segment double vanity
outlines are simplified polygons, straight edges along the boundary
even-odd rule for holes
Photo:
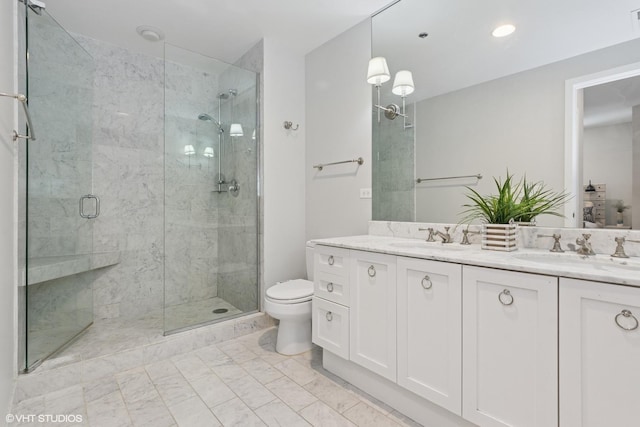
[[[322,347],[324,367],[422,424],[438,426],[581,426],[636,425],[640,419],[640,327],[640,260],[637,248],[627,250],[632,258],[616,258],[603,254],[587,257],[572,252],[550,253],[552,240],[540,241],[554,230],[532,229],[521,235],[520,250],[508,253],[482,250],[478,244],[462,245],[453,237],[454,243],[430,242],[417,238],[417,229],[399,232],[402,222],[394,232],[316,240],[314,260],[313,342]],[[595,247],[610,241],[610,254],[617,247],[612,236],[595,236]],[[547,249],[531,247],[535,244],[550,244]]]

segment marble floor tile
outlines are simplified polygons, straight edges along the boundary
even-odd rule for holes
[[[174,357],[172,360],[176,367],[188,381],[190,381],[211,373],[210,368],[197,356],[191,353],[187,353],[189,354]]]
[[[262,385],[254,378],[248,375],[229,382],[227,384],[232,391],[251,409],[255,409],[271,401],[277,399],[275,395]]]
[[[275,400],[257,409],[255,412],[269,427],[279,427],[283,426],[290,427],[308,427],[311,425],[303,419],[300,415],[295,412],[289,407],[279,400]]]
[[[353,427],[357,426],[321,401],[317,401],[299,412],[305,419],[308,422],[314,426],[348,427]]]
[[[174,405],[168,406],[179,427],[212,427],[221,426],[221,424],[204,402],[199,397],[195,396]]]
[[[289,358],[273,366],[284,374],[300,385],[304,386],[306,384],[314,380],[317,376],[316,372],[309,368],[301,364],[295,360]]]
[[[293,409],[293,410],[298,411],[317,401],[317,397],[307,391],[288,377],[283,377],[265,385],[266,387],[281,400]]]
[[[141,346],[111,354],[33,373],[21,378],[12,410],[14,414],[32,414],[61,413],[83,415],[84,422],[76,425],[91,427],[133,426],[137,427],[260,426],[357,426],[366,427],[389,426],[420,426],[414,421],[322,368],[320,351],[317,347],[301,355],[285,356],[275,352],[276,327],[220,343],[207,345],[201,342],[202,334],[189,331],[171,339],[168,350],[162,349],[157,354],[161,359],[145,364]],[[12,424],[26,427],[28,423]],[[121,336],[134,336],[133,332]],[[169,355],[177,350],[180,354]]]
[[[87,404],[87,412],[89,423],[92,427],[112,427],[114,426],[125,427],[133,425],[120,392],[118,391],[104,396]]]
[[[363,402],[361,402],[344,412],[342,415],[357,425],[367,425],[383,427],[399,427],[399,424],[381,412],[367,405]]]
[[[255,427],[266,426],[266,424],[248,407],[238,398],[235,398],[225,403],[217,406],[213,409],[213,413],[222,424],[226,427]]]
[[[190,381],[192,388],[197,392],[200,397],[209,408],[213,408],[238,396],[221,380],[214,374],[210,372],[210,374],[199,377]]]
[[[342,413],[352,407],[357,405],[360,401],[357,396],[353,393],[336,384],[332,381],[322,376],[317,376],[317,378],[304,386],[306,390],[321,400],[333,409],[340,413]]]
[[[260,358],[255,358],[239,365],[244,369],[253,377],[263,384],[268,383],[283,376],[283,373],[266,362]]]

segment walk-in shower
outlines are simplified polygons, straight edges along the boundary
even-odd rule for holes
[[[20,145],[20,246],[24,278],[19,294],[21,307],[21,368],[28,370],[56,352],[69,361],[95,357],[156,340],[160,336],[258,311],[258,240],[259,208],[258,203],[259,149],[251,134],[258,126],[258,74],[166,43],[164,59],[147,56],[78,34],[69,34],[43,9],[39,15],[24,7],[25,31],[20,92],[27,92],[32,118],[39,132],[37,142]],[[234,124],[246,129],[245,133],[232,132]],[[94,201],[101,200],[99,217]],[[68,342],[80,336],[69,348]]]

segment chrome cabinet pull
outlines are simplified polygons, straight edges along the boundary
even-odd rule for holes
[[[421,282],[422,287],[426,290],[428,290],[432,288],[432,282],[429,276],[427,275],[425,275]]]
[[[374,266],[372,264],[368,269],[368,273],[369,277],[375,277],[376,275],[376,271]]]
[[[100,213],[100,199],[96,196],[91,194],[87,194],[80,197],[79,204],[79,214],[82,218],[89,219],[94,219],[98,217]],[[84,201],[88,199],[94,199],[96,206],[95,214],[84,214]]]
[[[330,312],[327,312],[325,316],[327,321],[332,321],[333,317],[332,312],[328,311]]]
[[[331,282],[327,284],[327,291],[329,292],[333,292],[334,288],[333,282],[332,284]]]
[[[328,264],[330,265],[334,265],[334,258],[331,254],[331,256],[329,256],[328,260]]]
[[[638,320],[631,312],[631,311],[625,309],[615,316],[615,323],[622,329],[628,331],[632,331],[638,328],[639,324]],[[626,327],[620,324],[619,319],[620,316],[633,319],[634,325],[630,327]]]
[[[499,294],[498,299],[503,305],[508,306],[514,303],[514,299],[509,290],[505,289]]]

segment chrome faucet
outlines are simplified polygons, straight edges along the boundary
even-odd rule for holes
[[[591,255],[595,255],[595,253],[592,248],[591,243],[588,241],[591,236],[591,234],[586,233],[588,234],[582,234],[583,238],[578,238],[576,239],[576,243],[579,247],[576,251],[577,254],[582,255],[590,256]]]
[[[625,241],[627,242],[640,243],[640,241],[634,240],[630,240],[626,239],[623,237],[615,237],[615,241],[617,244],[614,254],[610,255],[613,257],[624,258],[629,258],[629,256],[625,253],[623,244],[624,245]]]
[[[429,233],[427,238],[426,239],[427,242],[435,242],[434,235],[434,229],[432,228],[419,228],[419,231],[428,231]]]
[[[448,227],[444,227],[445,231],[444,233],[438,230],[436,230],[434,234],[442,239],[442,243],[451,243],[452,241],[451,234],[450,236],[449,231],[450,227],[446,226]]]

